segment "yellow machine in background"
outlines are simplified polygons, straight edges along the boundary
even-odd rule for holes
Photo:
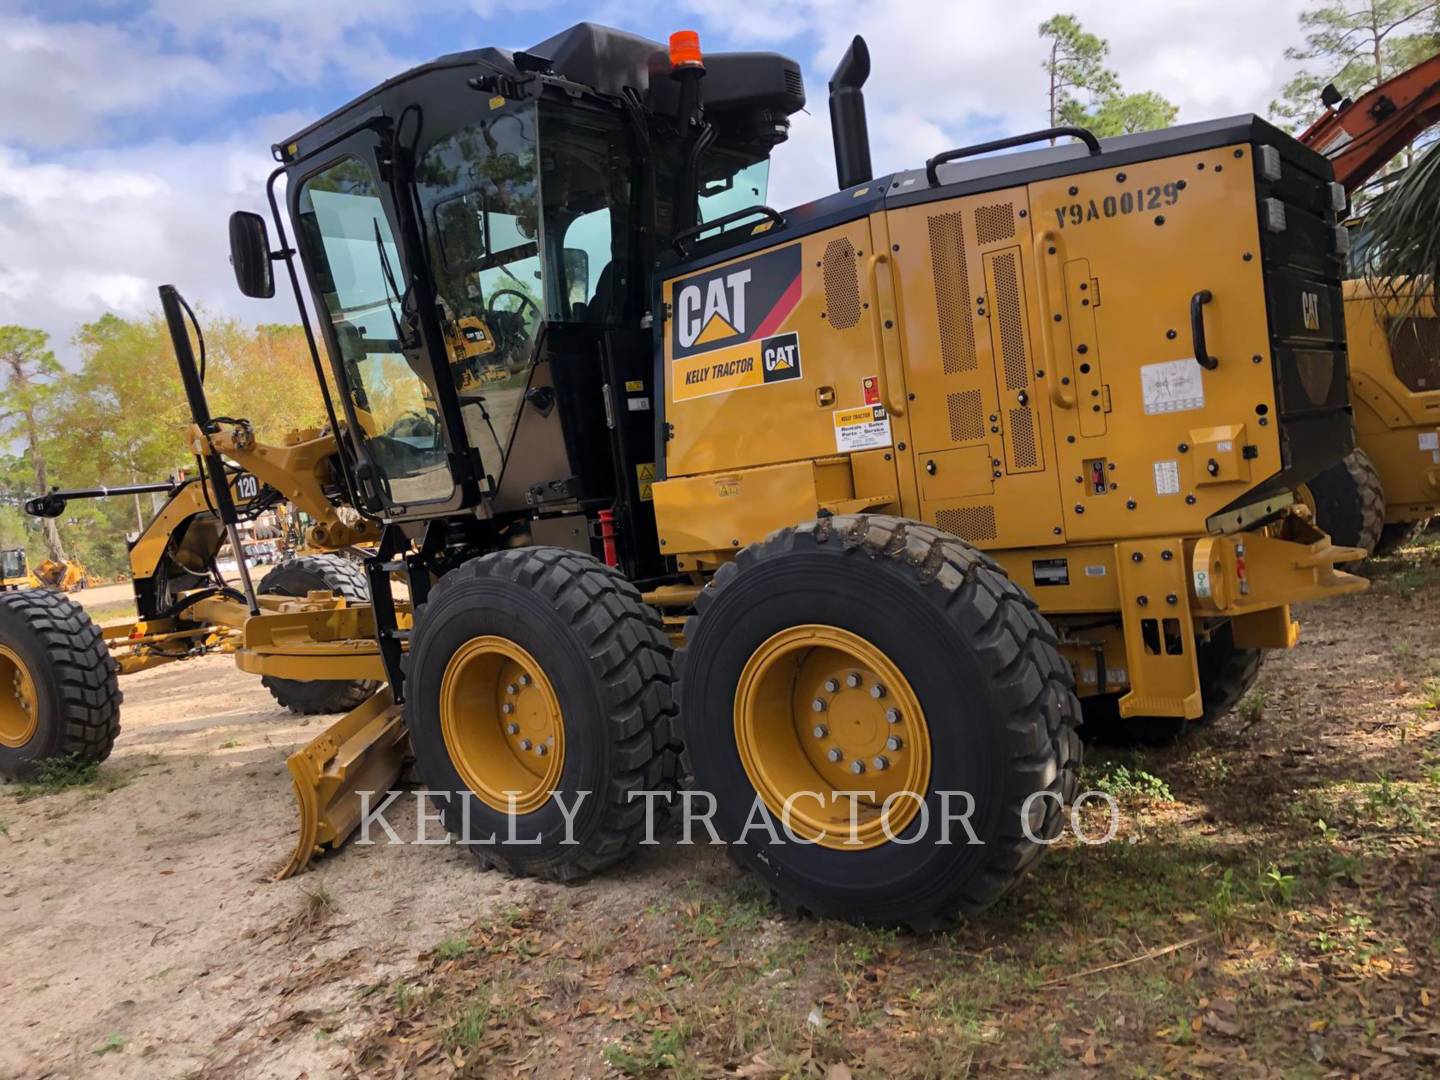
[[[33,586],[34,581],[29,572],[26,551],[22,548],[0,550],[0,589],[13,589]]]
[[[1372,255],[1363,217],[1349,222],[1354,240],[1349,280],[1345,282],[1345,309],[1358,446],[1346,458],[1314,478],[1305,489],[1321,525],[1341,543],[1372,551],[1385,551],[1440,513],[1440,326],[1431,297],[1412,304],[1414,286],[1404,282],[1366,280]],[[1337,182],[1352,195],[1394,176],[1383,175],[1399,154],[1440,118],[1440,56],[1431,56],[1351,101],[1329,86],[1320,94],[1327,109],[1299,138],[1333,162]]]
[[[57,590],[63,592],[72,592],[85,588],[88,583],[88,573],[83,565],[75,561],[60,561],[46,559],[33,569],[32,575],[37,587]]]

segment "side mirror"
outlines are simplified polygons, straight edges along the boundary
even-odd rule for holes
[[[274,297],[274,280],[268,231],[265,221],[260,215],[245,211],[237,211],[231,215],[229,225],[231,260],[239,290],[247,297],[266,299]]]

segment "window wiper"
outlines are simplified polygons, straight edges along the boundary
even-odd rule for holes
[[[372,218],[377,252],[387,293],[386,298],[397,340],[400,344],[402,351],[416,348],[415,334],[407,334],[396,311],[397,306],[403,314],[406,309],[405,299],[401,295],[386,250],[379,219]],[[394,302],[391,306],[392,297]]]

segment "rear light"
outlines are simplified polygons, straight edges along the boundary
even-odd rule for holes
[[[1270,197],[1260,202],[1260,213],[1261,223],[1264,229],[1272,233],[1280,233],[1285,231],[1287,227],[1285,204],[1279,200]]]
[[[1337,254],[1342,258],[1348,257],[1351,247],[1351,237],[1349,229],[1343,225],[1339,225],[1334,227],[1335,239],[1335,246]]]
[[[1343,184],[1332,182],[1328,185],[1330,200],[1330,209],[1338,213],[1342,213],[1346,210],[1348,203],[1348,197]]]
[[[1283,177],[1280,153],[1274,146],[1263,145],[1258,148],[1258,161],[1261,178],[1267,182],[1277,182]]]

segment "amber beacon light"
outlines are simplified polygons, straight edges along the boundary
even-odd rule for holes
[[[692,69],[705,70],[698,33],[692,30],[680,30],[671,34],[669,40],[669,54],[672,70]]]

